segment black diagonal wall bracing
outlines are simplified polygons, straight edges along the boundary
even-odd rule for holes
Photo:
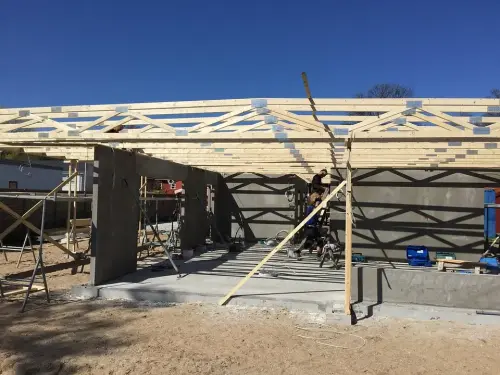
[[[303,212],[301,204],[307,185],[300,179],[293,175],[269,176],[258,174],[238,174],[225,177],[228,196],[226,200],[232,216],[232,236],[243,236],[247,241],[255,241],[275,236],[278,231],[285,230],[289,231],[295,227]]]
[[[500,187],[500,174],[493,171],[442,170],[438,171],[412,170],[381,170],[360,170],[353,180],[353,213],[355,221],[353,232],[353,251],[361,252],[370,258],[389,261],[406,259],[405,250],[408,245],[424,245],[430,249],[432,256],[438,251],[448,251],[456,253],[458,259],[477,260],[484,249],[484,187]],[[344,237],[344,203],[342,199],[332,202],[331,217],[331,229],[342,241]],[[334,174],[334,181],[343,179],[344,171]]]

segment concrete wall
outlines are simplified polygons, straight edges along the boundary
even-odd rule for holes
[[[207,204],[207,181],[205,171],[195,168],[189,168],[187,176],[184,182],[185,195],[183,208],[184,212],[181,224],[180,237],[182,249],[188,249],[199,245],[203,245],[208,235]]]
[[[496,310],[500,310],[500,277],[493,275],[483,275],[465,274],[431,271],[423,271],[404,269],[381,268],[357,266],[353,268],[351,289],[353,303],[360,302],[371,302],[375,305],[385,302],[394,303],[417,304],[461,308]]]
[[[91,262],[90,285],[98,285],[135,271],[137,264],[137,240],[139,213],[139,209],[137,201],[139,197],[140,177],[136,172],[136,161],[134,153],[103,147],[95,147],[93,200],[92,217]]]
[[[500,172],[450,170],[436,171],[414,170],[360,170],[353,178],[353,211],[355,219],[353,230],[353,251],[362,253],[372,259],[390,260],[405,259],[405,250],[408,245],[426,245],[434,258],[436,251],[450,251],[456,253],[457,258],[465,260],[477,260],[484,248],[484,229],[483,188],[500,186]],[[344,201],[343,196],[338,201],[332,201],[331,218],[331,231],[344,242]],[[345,172],[334,170],[335,179],[340,181]]]
[[[139,197],[140,176],[159,179],[168,179],[183,180],[185,187],[184,216],[181,220],[181,248],[185,249],[204,244],[208,229],[206,206],[207,192],[206,188],[207,180],[217,181],[217,174],[196,168],[184,166],[165,160],[158,159],[121,150],[98,146],[95,149],[92,219],[91,274],[90,285],[98,285],[135,271],[137,264],[137,240],[139,213],[138,201]]]
[[[225,177],[224,182],[227,186],[227,190],[223,187],[219,188],[221,194],[216,193],[215,202],[216,208],[219,207],[219,213],[224,206],[231,215],[231,236],[243,235],[246,240],[251,241],[273,237],[281,230],[291,231],[300,220],[302,213],[302,205],[298,203],[302,198],[306,183],[294,176],[285,175],[281,176],[267,176],[256,174],[234,174]],[[218,216],[221,226],[227,230],[228,226],[227,218],[222,219]],[[288,190],[293,194],[287,198],[285,194]]]

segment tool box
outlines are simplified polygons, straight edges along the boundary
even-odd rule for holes
[[[429,267],[433,266],[430,260],[429,253],[428,249],[424,246],[413,246],[409,245],[406,250],[406,254],[408,263],[410,266]]]
[[[482,257],[478,262],[487,264],[486,268],[489,273],[494,274],[498,274],[500,271],[500,266],[497,258],[495,257]]]

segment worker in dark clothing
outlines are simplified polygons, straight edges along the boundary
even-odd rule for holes
[[[325,186],[322,182],[322,178],[324,178],[329,173],[325,170],[327,169],[322,169],[319,174],[314,175],[313,179],[312,180],[312,192],[315,192],[321,195],[326,191]]]

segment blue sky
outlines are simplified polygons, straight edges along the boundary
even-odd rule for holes
[[[0,105],[8,107],[83,104],[259,97],[305,97],[300,74],[306,70],[314,97],[351,97],[377,83],[391,82],[411,86],[418,97],[485,97],[493,87],[500,87],[500,2],[496,0],[421,0],[417,1],[391,0],[294,1],[290,0],[221,1],[85,0],[1,0],[0,9]]]

